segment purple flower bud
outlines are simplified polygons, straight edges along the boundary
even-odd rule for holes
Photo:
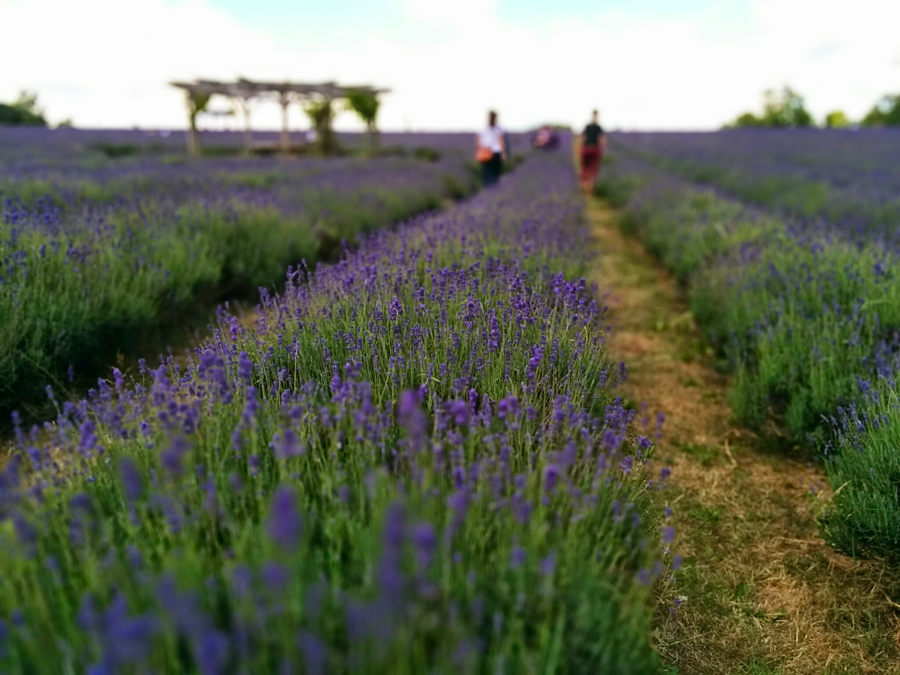
[[[283,592],[287,586],[289,579],[289,571],[282,565],[275,562],[267,562],[262,566],[261,573],[261,578],[266,587],[272,592],[277,594]]]
[[[517,543],[512,546],[510,561],[510,570],[517,570],[524,565],[526,558],[526,551]]]
[[[301,654],[302,654],[307,675],[326,675],[328,664],[328,647],[324,642],[311,633],[304,631],[299,635],[298,646]]]
[[[398,406],[398,421],[400,425],[404,427],[411,442],[416,445],[420,444],[426,435],[428,422],[425,414],[421,409],[420,405],[421,395],[420,391],[414,390],[406,390],[401,394]]]
[[[551,576],[554,572],[556,564],[556,556],[555,552],[552,552],[540,562],[540,571],[541,575],[546,577]]]
[[[269,537],[282,548],[289,551],[295,550],[299,544],[301,532],[301,520],[298,507],[296,493],[292,487],[286,484],[278,487],[273,496],[270,507],[267,531]]]
[[[675,536],[675,528],[671,526],[667,526],[663,529],[662,540],[664,544],[670,544],[674,542]]]
[[[245,384],[249,384],[252,378],[253,368],[253,363],[246,351],[242,351],[239,355],[238,360],[238,378]]]
[[[428,522],[423,522],[418,524],[413,528],[412,537],[419,572],[423,573],[431,563],[437,546],[437,538],[434,526]]]
[[[207,630],[201,635],[196,648],[196,661],[201,675],[220,675],[224,673],[229,660],[229,641],[220,632],[213,630]]]
[[[287,459],[301,455],[304,451],[303,445],[295,432],[291,428],[287,428],[281,433],[276,433],[270,446],[274,449],[276,456],[280,459]]]
[[[554,464],[550,463],[545,466],[543,474],[545,492],[552,495],[559,481],[559,468]]]

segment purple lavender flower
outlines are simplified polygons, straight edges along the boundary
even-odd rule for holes
[[[196,649],[196,662],[202,675],[220,675],[225,672],[229,659],[229,642],[224,635],[214,630],[207,630],[200,636]]]
[[[269,537],[284,550],[293,551],[299,546],[301,534],[301,521],[296,493],[292,487],[286,484],[278,487],[275,492],[271,501],[268,519],[267,532]]]
[[[553,575],[556,567],[556,553],[552,551],[540,562],[540,572],[542,576],[548,577]]]
[[[328,647],[324,642],[310,632],[302,631],[298,639],[298,647],[303,659],[306,675],[326,675],[328,664]]]
[[[415,551],[418,569],[420,574],[425,572],[433,559],[437,545],[437,538],[434,526],[428,522],[423,522],[418,524],[413,528],[412,535],[412,540]]]
[[[560,473],[558,467],[554,464],[550,463],[545,466],[543,474],[544,482],[544,488],[547,494],[553,494],[559,481]]]
[[[245,385],[249,385],[252,379],[253,369],[254,368],[253,363],[246,351],[242,351],[238,357],[238,377]]]
[[[127,500],[132,503],[141,499],[144,489],[143,477],[139,469],[135,460],[129,456],[123,456],[119,462],[119,467],[120,477],[124,493]]]
[[[281,433],[276,433],[270,446],[274,449],[276,456],[280,459],[287,459],[301,455],[304,451],[304,447],[296,433],[290,428],[286,428]]]
[[[427,430],[427,419],[420,406],[421,398],[420,391],[416,390],[406,390],[401,394],[398,406],[398,421],[405,429],[411,442],[415,445],[419,445],[425,437]]]
[[[662,540],[664,544],[670,544],[674,542],[675,536],[675,528],[671,526],[667,526],[663,528]]]
[[[510,564],[510,569],[515,571],[521,568],[525,563],[527,555],[525,549],[521,547],[518,543],[514,543],[511,551]]]
[[[285,566],[275,562],[270,561],[263,564],[260,574],[263,583],[267,589],[276,595],[284,592],[288,584],[290,577],[288,570]]]

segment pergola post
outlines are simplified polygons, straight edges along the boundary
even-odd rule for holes
[[[289,94],[286,90],[279,92],[279,102],[281,106],[282,120],[281,145],[282,152],[287,156],[290,152],[291,147],[290,138],[290,134],[288,124],[288,106],[290,102]]]
[[[240,95],[237,97],[240,104],[244,121],[244,146],[246,154],[251,154],[252,150],[252,134],[250,112],[249,97]]]
[[[191,93],[187,91],[186,99],[186,103],[188,114],[188,127],[186,135],[187,152],[192,156],[199,156],[200,150],[199,136],[196,124],[196,110],[195,112]]]

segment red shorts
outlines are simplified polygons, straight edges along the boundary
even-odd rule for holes
[[[581,172],[583,180],[589,179],[593,179],[597,174],[603,154],[599,146],[583,146],[581,153]]]

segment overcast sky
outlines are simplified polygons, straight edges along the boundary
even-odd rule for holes
[[[169,80],[250,78],[370,83],[394,89],[384,100],[380,121],[384,130],[459,130],[479,127],[488,108],[498,109],[503,126],[520,130],[548,120],[582,125],[592,107],[599,107],[606,127],[624,129],[713,129],[745,110],[759,108],[762,90],[788,84],[803,93],[816,119],[837,108],[859,118],[881,94],[900,91],[900,0],[499,0],[16,0],[0,0],[0,101],[12,100],[21,88],[37,92],[51,123],[70,117],[79,127],[184,127],[183,95],[166,84]],[[255,128],[277,128],[280,118],[276,104],[260,102],[253,111]],[[357,128],[352,115],[342,114],[336,127]],[[307,126],[299,107],[291,113],[297,127]],[[211,107],[227,108],[225,100]]]

